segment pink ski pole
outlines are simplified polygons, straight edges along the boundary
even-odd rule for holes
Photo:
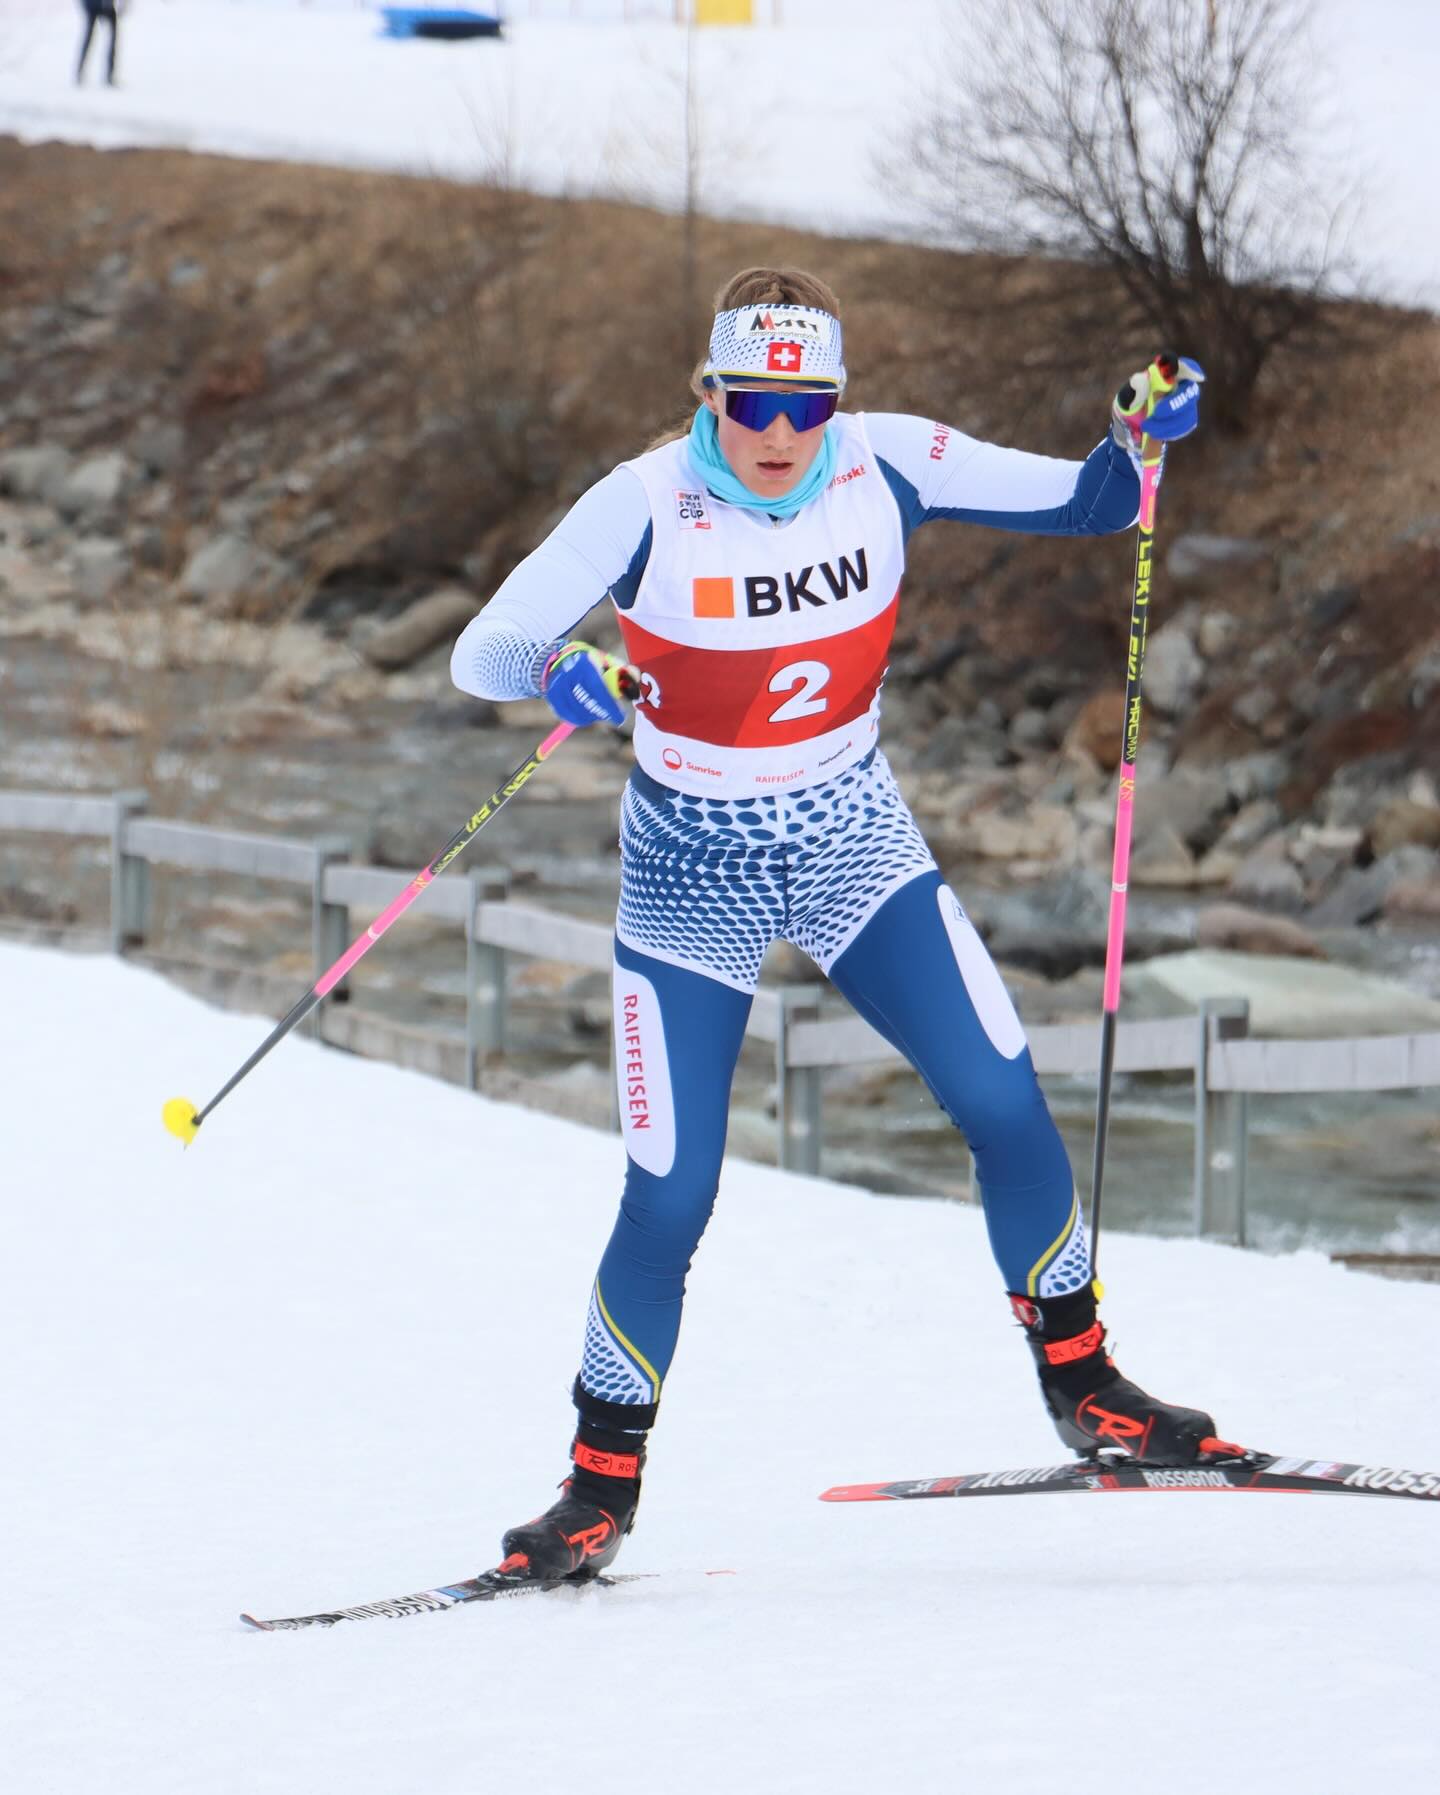
[[[561,722],[467,820],[441,851],[402,891],[276,1025],[266,1039],[201,1110],[184,1098],[172,1098],[163,1105],[162,1117],[166,1128],[187,1144],[194,1139],[200,1125],[217,1106],[278,1043],[314,1009],[439,874],[468,846],[471,840],[509,799],[520,791],[540,765],[573,733],[574,725]]]
[[[1165,445],[1146,435],[1141,436],[1141,486],[1135,579],[1132,596],[1110,899],[1103,989],[1100,1062],[1092,1180],[1091,1237],[1092,1272],[1096,1261],[1123,958],[1125,921],[1141,715],[1142,682],[1146,647],[1157,493]],[[1180,371],[1179,358],[1167,353],[1156,357],[1149,369],[1148,416],[1157,401],[1175,390]]]

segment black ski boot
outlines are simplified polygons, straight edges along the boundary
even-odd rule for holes
[[[572,1470],[562,1484],[560,1498],[542,1515],[503,1534],[500,1573],[524,1580],[591,1576],[611,1565],[634,1522],[646,1452],[646,1436],[655,1419],[658,1405],[625,1405],[609,1403],[589,1394],[577,1380],[574,1393],[579,1419],[572,1447]]]
[[[1209,1454],[1234,1454],[1241,1450],[1216,1439],[1214,1419],[1201,1411],[1175,1406],[1152,1397],[1118,1372],[1105,1350],[1105,1327],[1098,1321],[1096,1287],[1092,1282],[1081,1290],[1061,1297],[1033,1299],[1010,1293],[1012,1309],[1024,1329],[1037,1366],[1043,1400],[1063,1443],[1081,1456],[1093,1456],[1103,1449],[1118,1451],[1148,1463],[1170,1466],[1193,1465]]]

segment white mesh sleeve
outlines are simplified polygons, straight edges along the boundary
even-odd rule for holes
[[[639,479],[626,467],[618,467],[583,494],[548,537],[512,571],[480,613],[463,630],[451,654],[451,678],[460,689],[485,699],[504,700],[536,695],[546,659],[556,644],[564,641],[579,620],[633,567],[651,522],[648,501]]]

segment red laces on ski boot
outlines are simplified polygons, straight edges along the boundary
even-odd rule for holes
[[[1159,1401],[1120,1374],[1104,1350],[1105,1330],[1096,1317],[1096,1299],[1093,1285],[1063,1297],[1035,1299],[1011,1294],[1010,1301],[1036,1362],[1043,1399],[1063,1444],[1085,1457],[1107,1450],[1158,1465],[1191,1466],[1206,1455],[1236,1455],[1240,1450],[1217,1439],[1214,1420],[1206,1413]]]

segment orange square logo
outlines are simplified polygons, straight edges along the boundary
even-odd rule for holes
[[[734,602],[734,583],[730,577],[696,577],[692,583],[694,616],[702,618],[730,618],[735,615]]]

